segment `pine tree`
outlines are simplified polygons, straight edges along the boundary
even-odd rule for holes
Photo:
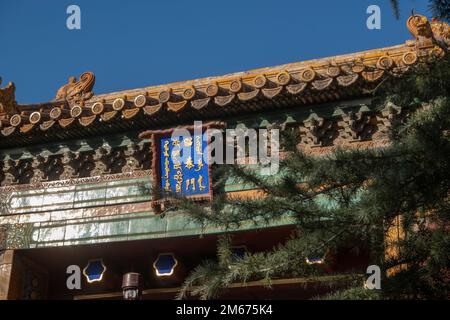
[[[382,299],[397,298],[450,298],[450,235],[448,231],[450,215],[450,65],[447,58],[430,65],[419,65],[401,79],[389,79],[377,90],[374,104],[380,109],[394,104],[408,107],[411,113],[407,120],[391,129],[391,144],[382,148],[360,150],[350,149],[339,149],[325,156],[315,157],[307,155],[298,148],[298,134],[291,130],[284,130],[282,135],[286,156],[280,163],[280,174],[275,177],[263,177],[249,167],[221,165],[214,170],[214,199],[211,206],[200,205],[183,198],[173,202],[170,210],[187,210],[192,219],[205,225],[220,226],[229,232],[218,242],[217,260],[204,261],[188,276],[179,295],[180,299],[192,295],[207,299],[219,297],[222,290],[233,283],[265,279],[268,286],[274,278],[292,276],[316,279],[323,274],[323,269],[305,262],[305,257],[316,256],[346,248],[353,250],[369,250],[371,263],[380,266],[383,275],[389,270],[396,270],[389,276],[382,277],[382,290],[368,291],[363,288],[361,275],[357,273],[336,274],[327,279],[330,285],[345,279],[348,289],[323,297],[327,299],[343,298]],[[264,227],[269,222],[286,215],[295,219],[296,231],[288,241],[267,252],[248,253],[243,257],[235,257],[231,248],[232,230],[246,221],[252,221],[258,227]],[[224,182],[231,178],[260,189],[264,196],[249,198],[229,198],[224,191]],[[398,249],[396,255],[386,256],[386,235],[395,225],[401,228],[403,236],[390,244]]]
[[[450,22],[450,1],[448,0],[430,0],[429,7],[430,11],[432,15],[440,19],[445,21]]]
[[[433,16],[442,20],[445,21],[449,22],[450,20],[450,0],[429,0],[429,10]],[[399,0],[390,0],[390,1],[394,15],[397,19],[401,18],[400,17],[400,9]]]
[[[390,1],[395,18],[398,19],[400,18],[400,16],[399,1],[397,0],[390,0]]]

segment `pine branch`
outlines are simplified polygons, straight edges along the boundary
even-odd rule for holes
[[[187,278],[179,297],[184,298],[189,294],[206,299],[220,296],[222,290],[238,282],[263,279],[268,286],[278,277],[297,276],[309,278],[321,275],[322,269],[306,263],[304,258],[324,252],[338,252],[341,248],[370,249],[372,263],[378,264],[382,270],[407,265],[407,269],[392,277],[383,279],[383,289],[378,298],[441,297],[450,291],[449,277],[442,276],[450,272],[450,237],[446,229],[450,222],[450,107],[450,70],[448,60],[443,60],[436,64],[414,68],[400,81],[382,83],[376,102],[380,110],[389,102],[408,107],[409,119],[393,127],[391,144],[383,148],[364,150],[337,150],[328,156],[310,157],[297,148],[299,135],[289,130],[286,140],[285,156],[280,163],[280,176],[271,178],[261,177],[253,170],[241,167],[222,169],[227,178],[218,176],[214,200],[209,209],[179,198],[176,210],[187,210],[193,219],[205,225],[212,224],[223,228],[228,234],[244,223],[252,220],[256,228],[261,228],[284,216],[295,218],[297,230],[291,239],[269,251],[249,253],[243,258],[233,257],[230,247],[233,240],[228,237],[218,242],[217,261],[205,261]],[[258,189],[262,192],[252,197],[229,197],[225,192],[225,182],[229,177]],[[401,217],[401,228],[406,237],[390,242],[400,249],[394,257],[386,257],[386,233],[397,225],[398,217]],[[337,296],[350,296],[358,291],[363,299],[366,293],[357,288]],[[423,108],[421,102],[425,102],[429,107]],[[417,280],[417,287],[411,286]]]
[[[436,17],[444,21],[450,22],[450,1],[448,0],[430,0],[429,9],[432,14]]]
[[[397,0],[390,0],[391,6],[395,17],[397,20],[401,17],[400,16],[399,1]]]

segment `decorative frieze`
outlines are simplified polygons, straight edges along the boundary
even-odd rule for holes
[[[337,110],[336,115],[339,115],[342,119],[342,121],[338,121],[338,125],[342,128],[342,134],[339,136],[346,142],[353,142],[360,141],[369,140],[373,134],[377,129],[376,122],[376,118],[370,111],[366,106],[362,106],[358,112],[351,111],[346,113],[340,109]]]
[[[332,120],[328,120],[318,116],[316,113],[312,113],[304,122],[303,120],[303,126],[300,127],[300,131],[302,135],[302,142],[305,146],[318,147],[326,145],[330,143],[333,137],[334,122]]]
[[[67,151],[63,154],[47,155],[38,155],[33,158],[16,160],[10,158],[0,161],[0,186],[6,186],[32,184],[62,180],[69,180],[125,173],[130,173],[150,169],[152,151],[148,143],[138,143],[132,142],[125,145],[114,147],[104,144],[98,147],[83,151]],[[301,138],[300,147],[304,149],[340,146],[389,138],[389,133],[396,122],[403,121],[407,114],[406,110],[389,103],[381,111],[370,110],[366,105],[361,105],[360,110],[354,108],[336,109],[331,117],[312,112],[305,120],[298,119],[289,125],[298,127]]]
[[[73,179],[52,181],[33,184],[13,185],[4,186],[0,187],[0,192],[5,193],[9,193],[19,191],[42,189],[51,188],[55,188],[80,185],[92,184],[96,184],[104,182],[116,181],[120,180],[129,179],[136,179],[146,177],[150,177],[152,173],[151,170],[141,170],[136,172],[113,174],[108,175]]]
[[[388,103],[382,111],[376,117],[380,124],[380,131],[386,134],[391,130],[393,125],[399,121],[400,121],[406,117],[402,116],[402,108],[391,103]]]
[[[81,152],[74,152],[68,151],[60,155],[38,155],[33,158],[15,160],[11,159],[0,161],[0,186],[7,186],[29,184],[37,184],[45,182],[58,181],[62,181],[122,173],[132,173],[138,171],[148,170],[150,166],[150,162],[151,152],[148,144],[132,144],[126,147],[121,147],[113,148],[109,146],[102,146],[94,150]]]
[[[80,164],[76,162],[76,157],[77,159],[78,155],[70,152],[68,152],[62,155],[61,162],[62,164],[64,169],[60,177],[61,180],[65,180],[78,177],[77,176],[77,168]]]

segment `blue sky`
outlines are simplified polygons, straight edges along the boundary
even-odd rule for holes
[[[96,75],[95,93],[104,93],[247,70],[251,69],[399,44],[411,38],[404,22],[413,8],[420,13],[427,14],[427,0],[401,0],[402,17],[399,21],[395,20],[388,0],[321,0],[312,1],[290,0],[229,0],[225,1],[203,0],[109,0],[39,0],[0,0],[0,74],[3,78],[3,86],[10,81],[16,82],[16,95],[19,103],[43,102],[52,100],[57,90],[72,75],[78,76],[85,71],[93,71]],[[378,4],[382,10],[382,30],[369,30],[366,26],[366,9],[371,4]],[[74,3],[81,8],[81,30],[67,30],[66,25],[66,8]]]

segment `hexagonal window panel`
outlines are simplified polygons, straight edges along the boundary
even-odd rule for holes
[[[170,253],[161,253],[163,254],[159,254],[153,265],[153,267],[157,276],[170,276],[173,274],[178,262],[175,257],[174,254]]]
[[[103,276],[107,269],[103,262],[103,259],[93,259],[88,262],[87,266],[83,269],[83,273],[86,278],[88,283],[99,282],[102,280]]]

